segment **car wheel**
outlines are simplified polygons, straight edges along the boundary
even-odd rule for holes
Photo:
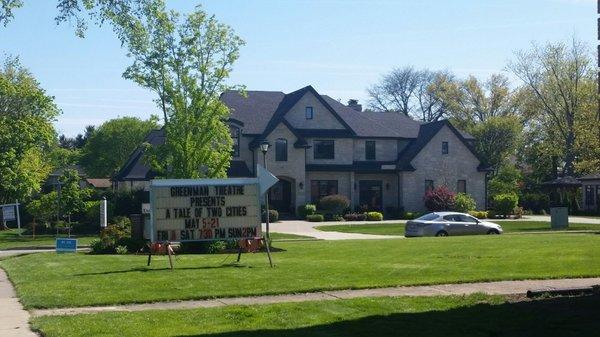
[[[491,229],[486,233],[489,235],[498,235],[499,233],[499,231],[495,229]]]
[[[442,230],[442,231],[437,232],[435,236],[438,237],[447,237],[448,235],[448,233],[447,232]]]

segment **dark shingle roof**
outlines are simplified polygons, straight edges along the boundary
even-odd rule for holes
[[[113,179],[116,180],[146,180],[154,178],[156,175],[149,166],[144,163],[143,158],[143,150],[140,145],[132,154],[125,165],[121,169]],[[245,163],[246,162],[233,160],[231,162],[227,173],[229,177],[251,177],[252,173]],[[163,144],[165,140],[164,129],[152,130],[144,141],[154,146]]]
[[[221,101],[230,108],[230,117],[244,123],[243,134],[261,134],[264,130],[283,99],[286,95],[284,93],[276,91],[246,91],[246,98],[237,91],[227,91],[221,95]]]
[[[328,96],[323,95],[323,97],[328,103],[347,123],[358,137],[372,137],[409,138],[417,138],[420,123],[400,113],[390,112],[360,112],[344,105]]]
[[[600,173],[596,173],[598,174],[591,174],[584,176],[578,179],[581,180],[600,180]]]
[[[125,179],[130,180],[141,180],[150,179],[154,177],[149,168],[142,160],[143,154],[143,149],[140,145],[130,156],[128,160],[114,177],[115,180],[121,180]],[[159,145],[164,143],[165,136],[164,135],[164,129],[160,129],[158,130],[152,130],[144,140],[144,143],[148,143],[154,146]]]

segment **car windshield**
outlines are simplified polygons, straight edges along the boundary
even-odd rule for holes
[[[429,221],[437,219],[440,216],[435,213],[430,213],[425,215],[424,215],[416,219],[417,220],[425,221]]]

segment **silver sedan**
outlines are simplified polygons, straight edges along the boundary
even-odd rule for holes
[[[422,216],[416,219],[407,222],[405,232],[405,237],[438,236],[474,235],[481,234],[501,234],[503,231],[501,226],[495,223],[480,220],[468,214],[453,212],[434,212]]]

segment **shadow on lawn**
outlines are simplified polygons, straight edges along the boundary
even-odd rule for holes
[[[158,268],[153,268],[143,266],[145,267],[137,267],[126,270],[120,270],[100,272],[85,273],[75,274],[72,276],[89,276],[98,275],[119,274],[140,272],[145,273],[145,272],[170,271],[170,267]],[[177,267],[177,264],[175,263],[174,271],[181,270],[207,270],[211,269],[234,268],[255,268],[251,266],[238,263],[230,263],[218,265],[205,266],[193,267]]]
[[[287,336],[296,337],[319,336],[366,336],[370,337],[381,336],[478,336],[487,337],[526,336],[598,336],[600,332],[600,296],[587,296],[585,297],[559,298],[513,303],[507,303],[499,305],[479,304],[473,306],[456,308],[445,311],[433,311],[418,313],[402,313],[383,316],[371,316],[349,321],[341,321],[329,324],[304,327],[292,329],[268,330],[251,330],[210,334],[186,335],[172,335],[179,337],[199,337],[203,336],[222,337],[242,336],[247,337],[266,337]]]

